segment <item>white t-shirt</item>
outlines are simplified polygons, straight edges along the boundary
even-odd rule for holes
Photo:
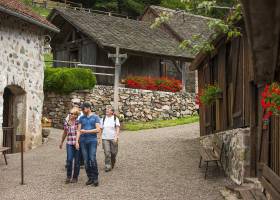
[[[111,140],[113,140],[115,138],[116,134],[116,127],[121,125],[120,124],[119,120],[116,116],[116,121],[115,119],[114,121],[115,117],[113,116],[109,117],[107,116],[106,115],[105,120],[103,125],[103,119],[100,120],[100,124],[103,131],[102,132],[102,139]]]

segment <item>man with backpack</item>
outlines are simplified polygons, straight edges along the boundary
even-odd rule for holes
[[[107,172],[111,171],[114,167],[116,162],[116,158],[118,151],[118,142],[120,134],[120,123],[118,118],[114,113],[114,109],[110,107],[106,109],[106,114],[102,120],[101,119],[102,139],[102,143],[104,151],[105,157],[105,172]]]

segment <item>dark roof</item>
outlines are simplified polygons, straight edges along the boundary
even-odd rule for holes
[[[162,56],[168,56],[190,60],[194,57],[189,53],[179,48],[179,42],[160,29],[151,29],[150,24],[146,22],[123,18],[100,14],[86,12],[81,10],[77,10],[64,8],[55,8],[47,19],[54,20],[56,15],[60,15],[61,16],[75,27],[95,41],[102,47],[114,47],[118,46],[122,49],[130,51],[139,52]]]
[[[52,31],[59,31],[54,25],[49,22],[44,18],[36,14],[30,9],[21,2],[22,1],[16,0],[0,0],[0,12],[3,12],[14,16],[22,19],[38,26],[48,29]]]
[[[178,11],[158,6],[151,6],[147,9],[152,9],[157,16],[158,16],[163,12],[170,13],[171,15],[170,19],[166,24],[182,39],[191,39],[193,35],[198,34],[202,34],[205,38],[209,38],[211,34],[208,27],[208,22],[215,19],[207,17],[191,14],[184,11]]]

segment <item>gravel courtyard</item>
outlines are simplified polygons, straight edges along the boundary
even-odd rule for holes
[[[4,160],[1,155],[0,162],[0,200],[72,200],[76,199],[85,200],[89,199],[104,200],[209,200],[223,199],[219,192],[226,183],[226,179],[215,170],[209,170],[209,178],[204,181],[204,169],[198,169],[198,163],[199,159],[197,138],[199,135],[198,123],[167,128],[134,132],[122,132],[119,151],[118,159],[115,170],[105,174],[103,161],[104,157],[101,147],[98,150],[98,159],[100,175],[100,186],[96,188],[89,186],[85,186],[86,178],[84,169],[81,170],[80,178],[78,184],[64,185],[65,173],[64,165],[66,156],[65,149],[60,150],[58,146],[62,131],[61,130],[53,129],[48,143],[25,153],[25,179],[26,185],[23,186],[19,185],[20,179],[20,159],[19,154],[8,155],[9,166],[4,166]]]

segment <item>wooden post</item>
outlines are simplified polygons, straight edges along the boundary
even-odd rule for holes
[[[120,50],[119,47],[116,47],[116,53],[114,54],[108,54],[108,57],[112,59],[114,59],[113,60],[115,64],[115,71],[114,88],[114,109],[117,114],[118,114],[118,110],[119,96],[119,84],[120,80],[121,66],[126,60],[127,58],[127,54],[120,54]]]
[[[181,64],[180,68],[182,69],[182,92],[186,92],[186,80],[187,70],[188,64],[184,62],[181,62],[180,60],[180,66]]]

